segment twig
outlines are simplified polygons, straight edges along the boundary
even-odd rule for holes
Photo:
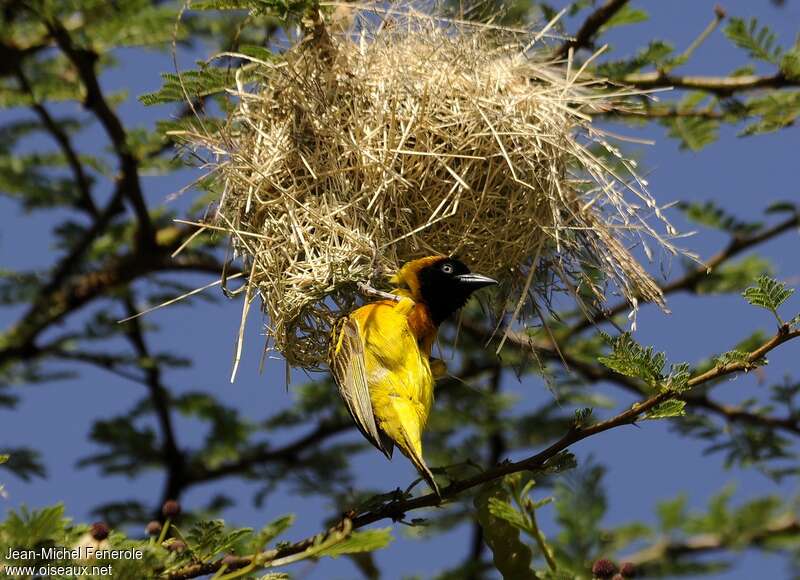
[[[692,55],[708,38],[717,28],[722,20],[725,18],[725,11],[714,8],[714,17],[706,27],[698,36],[676,59],[679,62],[686,62]]]
[[[43,104],[35,100],[35,94],[22,68],[21,64],[17,63],[15,73],[22,89],[30,95],[33,100],[31,107],[40,119],[42,123],[55,140],[64,155],[71,170],[80,195],[80,205],[94,218],[99,218],[99,212],[91,193],[91,185],[75,150],[66,132],[53,118]]]
[[[276,462],[289,464],[296,461],[302,452],[337,434],[349,431],[355,425],[350,421],[339,421],[323,420],[313,430],[296,440],[284,446],[273,449],[265,447],[246,452],[234,461],[226,462],[212,468],[197,464],[190,465],[187,474],[187,485],[195,485],[201,483],[205,483],[233,475],[246,474],[254,469],[257,465]]]
[[[591,48],[593,40],[600,29],[605,24],[621,9],[628,3],[628,0],[607,0],[591,14],[590,14],[579,29],[574,38],[568,40],[561,44],[554,54],[555,58],[565,58],[571,49]]]
[[[735,93],[764,89],[774,89],[796,87],[800,87],[800,78],[788,78],[781,72],[770,75],[747,75],[726,77],[718,76],[673,75],[662,71],[653,72],[629,74],[619,79],[623,84],[641,89],[668,88],[703,91],[725,96]]]
[[[168,391],[163,385],[160,366],[153,363],[138,317],[125,322],[125,329],[128,340],[132,345],[139,358],[141,368],[144,373],[151,400],[161,432],[163,460],[167,474],[159,507],[167,500],[179,498],[185,487],[185,458],[178,446],[170,414],[170,399]],[[128,316],[132,316],[137,311],[129,292],[123,300]]]
[[[530,510],[529,516],[534,538],[547,563],[549,568],[553,571],[557,571],[558,567],[551,548],[547,543],[546,539],[537,522],[535,510]]]
[[[128,146],[126,133],[121,122],[109,105],[104,96],[95,71],[96,53],[75,46],[69,33],[59,21],[48,20],[44,23],[58,45],[75,67],[86,89],[85,106],[94,112],[111,140],[114,150],[120,161],[120,181],[119,185],[134,209],[139,226],[138,241],[141,247],[145,249],[155,246],[155,233],[141,187],[138,172],[138,161]]]

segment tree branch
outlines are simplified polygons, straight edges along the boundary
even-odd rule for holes
[[[583,48],[591,48],[594,39],[601,27],[607,23],[615,14],[627,4],[629,0],[607,0],[587,17],[579,29],[574,38],[568,40],[561,44],[554,54],[554,58],[566,58],[570,49],[577,50]]]
[[[594,114],[595,118],[601,117],[608,118],[660,119],[681,118],[691,118],[711,120],[724,120],[729,113],[723,111],[705,108],[706,109],[690,109],[686,110],[675,107],[653,107],[648,106],[641,108],[613,108],[603,112]]]
[[[800,79],[788,78],[780,72],[770,75],[748,75],[724,77],[716,76],[673,75],[662,71],[636,73],[627,75],[618,80],[623,84],[641,89],[670,88],[688,90],[697,90],[725,96],[735,93],[765,89],[775,89],[795,87],[800,87]]]
[[[682,540],[664,540],[624,558],[644,571],[646,566],[656,564],[660,561],[673,561],[678,557],[690,555],[699,555],[727,549],[738,546],[722,534],[712,534],[708,533],[691,536]],[[761,529],[751,532],[748,539],[747,545],[761,545],[771,539],[782,536],[800,534],[800,521],[792,515],[787,515],[777,519]]]
[[[95,68],[97,57],[95,53],[75,46],[69,33],[59,21],[46,21],[45,25],[59,46],[76,68],[86,90],[85,106],[93,112],[104,128],[120,161],[120,176],[118,185],[133,208],[139,225],[138,236],[138,243],[145,250],[155,246],[155,233],[141,187],[138,172],[138,161],[128,147],[126,133],[121,122],[106,100],[100,87]]]
[[[687,394],[677,397],[686,402],[689,407],[700,408],[720,416],[729,422],[746,423],[772,429],[780,429],[800,436],[800,421],[792,417],[775,417],[749,412],[740,408],[722,404],[713,400],[706,394]],[[587,362],[572,356],[564,350],[559,354],[551,345],[537,343],[534,347],[539,355],[547,359],[562,362],[568,370],[573,370],[586,379],[593,382],[604,381],[614,384],[633,394],[642,395],[645,391],[645,386],[634,379],[615,372],[605,367]],[[521,348],[530,348],[529,342],[517,343],[512,335],[506,343]]]
[[[237,460],[223,463],[213,468],[208,468],[197,464],[189,466],[187,477],[187,485],[193,485],[209,482],[233,475],[245,474],[253,469],[257,465],[277,462],[289,464],[297,460],[301,453],[334,435],[351,430],[353,426],[352,422],[324,420],[320,422],[313,430],[296,440],[284,446],[273,449],[262,447],[243,454]]]
[[[506,345],[523,353],[534,351],[541,358],[562,363],[566,371],[573,371],[586,380],[592,382],[605,381],[620,387],[630,393],[640,396],[645,395],[647,391],[646,386],[638,380],[618,373],[602,365],[594,364],[571,355],[568,350],[563,348],[559,350],[549,341],[540,341],[532,342],[529,336],[516,332],[510,332],[506,340]],[[800,435],[800,421],[790,416],[782,417],[767,416],[756,413],[752,413],[740,408],[721,404],[713,400],[706,394],[696,394],[686,393],[675,397],[684,401],[691,407],[700,408],[720,416],[729,422],[741,422],[768,428],[775,428]],[[462,321],[461,328],[476,340],[485,343],[492,339],[492,333],[468,321]]]
[[[139,358],[139,365],[144,373],[146,383],[161,432],[163,460],[167,474],[161,501],[158,504],[159,508],[167,500],[179,498],[185,487],[186,479],[186,465],[185,458],[178,446],[170,413],[170,398],[167,390],[163,385],[160,366],[153,361],[146,342],[139,318],[135,317],[124,322],[126,335]],[[137,312],[132,297],[129,293],[122,299],[128,316],[132,318]]]
[[[712,400],[706,395],[696,395],[684,398],[688,405],[706,410],[722,417],[727,421],[733,423],[737,422],[774,429],[778,429],[800,435],[800,420],[791,416],[781,417],[776,417],[749,412],[739,407],[722,404]]]
[[[143,276],[164,271],[194,271],[218,274],[222,271],[220,263],[213,257],[200,255],[183,255],[172,258],[170,254],[175,245],[171,243],[143,255],[137,253],[127,254],[111,260],[99,269],[81,274],[66,284],[47,293],[42,292],[31,307],[7,334],[4,346],[0,351],[0,363],[16,358],[28,358],[36,356],[38,352],[35,342],[38,336],[51,325],[58,322],[66,316],[113,289],[130,283]]]
[[[76,185],[80,194],[80,207],[85,210],[94,218],[99,218],[99,211],[93,199],[91,192],[91,183],[66,132],[62,128],[52,117],[44,105],[34,100],[31,107],[40,119],[42,123],[53,137],[64,155],[73,174]],[[22,69],[21,64],[17,63],[15,73],[22,89],[35,99],[35,94],[29,82]]]

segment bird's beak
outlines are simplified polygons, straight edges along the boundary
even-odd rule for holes
[[[460,284],[466,287],[471,291],[473,291],[486,286],[495,285],[498,283],[496,280],[480,274],[469,273],[456,276],[456,278]]]

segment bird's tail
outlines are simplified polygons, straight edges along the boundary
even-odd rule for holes
[[[422,426],[417,408],[409,402],[401,399],[394,399],[392,403],[392,408],[395,414],[394,420],[380,425],[395,442],[402,452],[406,455],[422,476],[428,483],[435,494],[441,498],[440,491],[432,473],[424,461],[422,453],[421,436]]]
[[[426,481],[437,496],[441,497],[440,491],[432,473],[426,464],[422,456],[420,440],[415,441],[410,438],[404,430],[405,440],[402,445],[398,445],[416,468],[420,474]]]
[[[441,493],[432,473],[420,455],[419,458],[413,454],[409,454],[409,458],[419,472],[429,485],[437,497],[441,497]]]

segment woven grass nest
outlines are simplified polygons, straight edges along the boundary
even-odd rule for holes
[[[213,175],[222,186],[214,226],[228,231],[234,252],[244,262],[246,306],[259,297],[266,317],[268,348],[280,352],[291,365],[315,370],[324,362],[331,322],[357,301],[358,282],[385,289],[385,277],[409,259],[433,254],[456,255],[473,270],[501,280],[499,314],[508,322],[525,322],[531,301],[557,288],[602,299],[609,282],[635,305],[637,298],[663,303],[660,290],[626,248],[652,237],[661,248],[674,249],[667,240],[675,234],[633,168],[591,119],[633,93],[622,87],[611,89],[567,63],[547,60],[552,51],[533,33],[457,23],[406,10],[388,14],[361,7],[345,29],[326,28],[322,22],[275,61],[266,62],[243,55],[249,62],[247,79],[240,75],[229,93],[236,106],[221,130],[184,133],[183,137],[194,150],[209,152]]]

